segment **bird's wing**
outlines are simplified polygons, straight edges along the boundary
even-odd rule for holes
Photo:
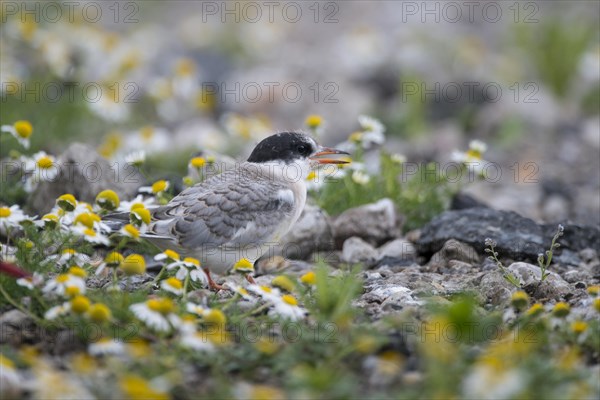
[[[155,210],[153,214],[153,221],[148,230],[148,240],[153,235],[158,239],[172,238],[179,245],[188,248],[198,248],[202,246],[246,246],[263,243],[273,238],[293,213],[295,201],[293,192],[283,184],[270,180],[257,180],[227,172],[188,189],[177,196],[168,204]]]

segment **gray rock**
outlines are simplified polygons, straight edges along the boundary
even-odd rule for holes
[[[416,257],[416,249],[413,243],[407,240],[399,238],[386,243],[378,249],[379,254],[378,259],[381,260],[386,257],[401,260],[414,260]]]
[[[591,248],[587,248],[585,249],[584,249],[579,252],[579,256],[584,263],[590,263],[595,260],[598,260],[598,256],[597,251]]]
[[[523,288],[526,291],[533,297],[539,299],[547,299],[562,300],[573,291],[569,284],[557,274],[551,271],[544,281],[541,283],[541,269],[536,265],[529,264],[524,262],[517,262],[508,266],[508,270],[518,279],[520,280]]]
[[[475,285],[477,291],[480,293],[481,297],[494,306],[503,305],[509,302],[512,293],[515,289],[515,287],[508,283],[499,271],[492,271],[484,274],[480,278],[479,284]]]
[[[8,344],[9,346],[16,347],[25,342],[30,342],[38,339],[38,334],[41,333],[36,326],[33,320],[26,314],[19,310],[14,309],[3,313],[0,317],[0,344]]]
[[[334,249],[334,243],[330,218],[325,211],[315,205],[307,204],[299,219],[287,234],[280,240],[280,244],[274,248],[273,255],[280,255],[286,258],[306,260],[310,257],[312,253],[319,251],[330,251]]]
[[[489,237],[497,243],[496,248],[501,258],[510,258],[515,260],[532,261],[537,260],[537,255],[548,249],[552,238],[556,230],[556,225],[539,225],[532,220],[521,216],[515,212],[494,210],[489,208],[471,208],[467,209],[445,212],[436,217],[421,229],[421,234],[417,242],[419,253],[425,256],[430,256],[441,249],[446,241],[450,239],[457,239],[475,248],[482,255],[485,247],[484,240]],[[559,240],[561,247],[555,254],[555,261],[566,264],[576,265],[580,262],[576,252],[586,248],[598,248],[600,239],[600,227],[565,224],[564,229],[564,234]]]
[[[58,159],[57,164],[60,170],[59,175],[52,181],[45,181],[40,183],[31,195],[29,201],[29,206],[35,213],[43,214],[49,211],[54,206],[56,198],[66,193],[73,194],[78,200],[93,202],[97,194],[103,190],[108,189],[114,190],[121,198],[131,198],[146,180],[134,168],[124,163],[111,165],[109,161],[99,155],[92,147],[79,143],[72,143]]]
[[[341,260],[347,263],[364,263],[368,267],[373,265],[376,261],[378,257],[378,251],[370,244],[358,237],[351,237],[346,240],[343,245]]]
[[[346,239],[355,236],[361,238],[375,246],[379,245],[390,239],[394,238],[400,235],[401,231],[401,219],[396,212],[394,204],[392,200],[385,198],[376,202],[347,210],[338,216],[333,223],[333,230],[336,247],[340,248]]]
[[[562,274],[563,279],[567,282],[572,283],[576,283],[582,281],[588,282],[592,278],[590,273],[584,270],[577,269],[573,269],[566,272]]]

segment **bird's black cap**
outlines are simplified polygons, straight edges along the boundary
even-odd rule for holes
[[[282,132],[268,137],[263,140],[255,147],[247,161],[255,163],[262,163],[272,161],[283,161],[288,164],[294,160],[307,158],[317,151],[317,146],[315,141],[309,136],[303,133],[295,132]]]

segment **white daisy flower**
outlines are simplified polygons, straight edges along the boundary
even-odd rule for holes
[[[127,163],[132,165],[138,167],[144,164],[146,160],[146,152],[143,150],[137,150],[139,151],[134,151],[128,154],[124,157],[124,161]]]
[[[71,309],[71,303],[69,302],[65,302],[65,303],[55,306],[47,310],[45,314],[44,315],[44,319],[49,320],[53,320],[61,316],[65,315],[69,313]]]
[[[241,286],[234,284],[235,283],[226,282],[224,286],[225,286],[230,289],[235,293],[239,294],[244,300],[251,302],[256,302],[257,298],[251,295],[247,289]]]
[[[361,142],[364,148],[368,148],[374,145],[382,145],[385,141],[385,126],[378,120],[369,116],[361,115],[358,119],[359,123],[364,131],[361,137]]]
[[[84,226],[71,227],[70,231],[80,236],[88,242],[95,244],[99,244],[107,246],[111,243],[107,236],[92,229],[88,228]]]
[[[23,384],[22,379],[17,370],[13,362],[8,358],[1,354],[0,355],[0,394],[8,396],[5,398],[10,398],[12,393],[19,393],[22,389]]]
[[[137,195],[135,198],[130,201],[121,200],[119,208],[118,206],[117,211],[122,212],[131,212],[132,208],[139,207],[141,204],[145,208],[151,209],[154,206],[156,206],[155,202],[155,198],[151,197],[143,198],[145,197],[141,195]]]
[[[191,302],[187,302],[186,305],[186,310],[188,313],[195,314],[199,316],[204,316],[205,314],[206,313],[210,311],[210,308],[199,305]]]
[[[47,257],[46,261],[53,262],[59,266],[82,265],[87,264],[90,260],[90,256],[80,253],[75,250],[71,248],[66,248],[61,251],[60,255],[54,255]]]
[[[255,284],[250,284],[247,288],[249,292],[254,293],[259,296],[263,299],[267,301],[274,302],[280,299],[280,292],[278,289],[267,286],[262,286]]]
[[[180,318],[174,313],[175,307],[174,303],[169,298],[153,298],[141,303],[137,303],[130,306],[131,310],[137,318],[143,322],[149,327],[155,330],[165,332],[170,331],[172,327],[176,327],[180,325]]]
[[[363,172],[359,170],[357,170],[352,173],[352,181],[356,183],[363,186],[369,183],[370,181],[370,176],[366,173]]]
[[[37,272],[33,272],[35,273],[31,276],[20,278],[16,280],[16,283],[20,286],[26,287],[27,289],[32,290],[37,287],[41,285],[44,281],[44,275],[41,274]]]
[[[42,290],[45,293],[54,293],[63,296],[69,291],[73,291],[79,294],[85,293],[86,288],[85,281],[82,277],[66,273],[64,274],[59,274],[49,281],[46,284]]]
[[[154,257],[154,260],[158,261],[171,260],[177,262],[175,261],[180,261],[180,255],[176,252],[172,250],[168,249],[163,252],[158,254]]]
[[[486,152],[487,150],[487,144],[484,142],[480,140],[472,140],[469,144],[469,150],[482,154]]]
[[[56,163],[56,158],[42,151],[41,152],[36,153],[30,158],[22,158],[25,165],[25,171],[27,172],[28,176],[25,183],[25,190],[29,192],[33,191],[38,183],[45,181],[54,182],[60,172],[60,168]]]
[[[197,351],[211,352],[215,350],[215,347],[208,335],[196,331],[191,333],[182,334],[180,340],[180,346]]]
[[[88,353],[93,356],[114,355],[120,355],[125,353],[125,347],[121,341],[115,339],[109,338],[102,338],[95,342],[91,343],[88,347]]]
[[[183,285],[182,281],[174,277],[170,277],[170,278],[163,280],[160,285],[163,290],[167,291],[176,295],[179,296],[183,294]]]
[[[395,153],[390,156],[391,161],[397,164],[402,164],[406,163],[407,159],[403,154],[402,154]]]
[[[296,321],[304,318],[307,312],[302,308],[298,306],[298,301],[291,295],[287,294],[278,298],[273,303],[273,308],[270,310],[269,315],[276,315],[280,317],[294,321]]]
[[[27,149],[30,147],[30,137],[33,132],[33,128],[30,122],[25,120],[16,121],[13,125],[3,125],[0,127],[0,131],[10,133],[21,145]]]
[[[205,272],[201,269],[199,260],[187,256],[184,260],[175,262],[168,265],[166,269],[170,270],[178,267],[175,277],[180,280],[184,280],[189,273],[189,275],[191,280],[198,282],[200,282],[204,285],[208,285],[208,278]]]
[[[14,205],[10,207],[0,206],[0,233],[6,236],[6,231],[15,228],[21,229],[20,223],[31,218],[25,215],[18,205]]]

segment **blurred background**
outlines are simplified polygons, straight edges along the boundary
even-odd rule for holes
[[[315,114],[324,119],[318,138],[328,146],[344,141],[359,127],[357,117],[363,113],[380,119],[386,127],[386,149],[405,155],[410,162],[437,161],[442,169],[454,150],[466,148],[470,140],[478,139],[488,143],[487,160],[497,164],[500,175],[470,185],[464,190],[479,200],[497,208],[514,210],[534,219],[549,222],[568,219],[582,223],[600,224],[600,3],[596,1],[452,2],[377,1],[269,2],[152,1],[94,2],[2,2],[0,48],[1,98],[0,125],[11,124],[18,120],[29,120],[35,128],[30,149],[24,150],[12,137],[2,134],[0,157],[7,158],[43,150],[59,156],[72,142],[86,142],[109,160],[121,161],[133,151],[144,149],[155,169],[184,176],[189,157],[201,150],[245,158],[256,141],[278,130],[304,129],[307,116]],[[0,202],[13,203],[4,190]]]

